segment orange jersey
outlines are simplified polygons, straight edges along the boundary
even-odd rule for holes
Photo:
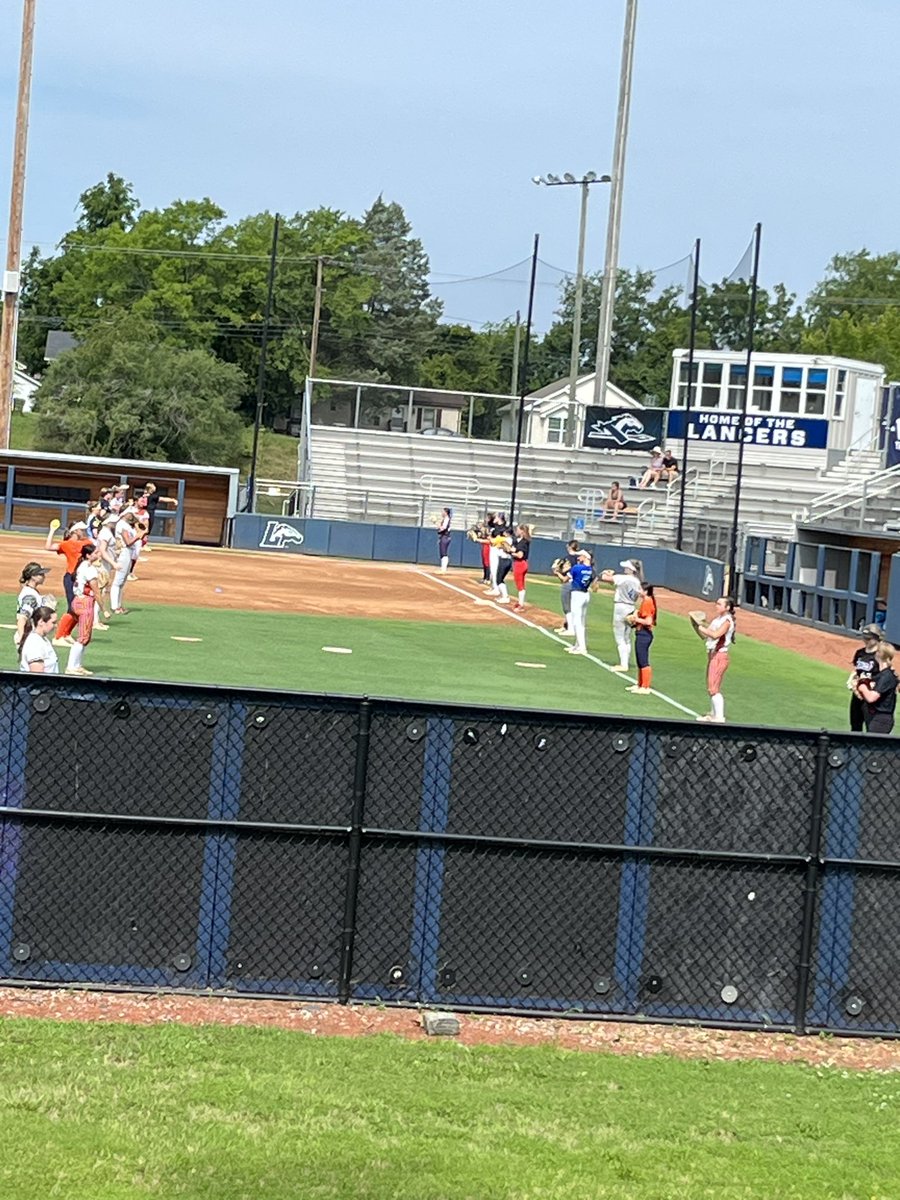
[[[61,542],[56,549],[56,553],[65,557],[66,563],[66,569],[68,573],[72,574],[80,561],[81,555],[81,551],[86,542],[73,539],[68,539]]]
[[[652,619],[653,623],[656,623],[657,606],[654,599],[650,597],[644,597],[637,611],[637,616],[642,619]]]

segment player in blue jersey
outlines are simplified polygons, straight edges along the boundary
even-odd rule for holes
[[[595,575],[592,552],[581,548],[575,557],[575,562],[570,566],[568,574],[571,585],[571,607],[570,618],[575,638],[575,645],[566,648],[568,653],[587,655],[586,636],[586,614],[591,592],[595,583]]]

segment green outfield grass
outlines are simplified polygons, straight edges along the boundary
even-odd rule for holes
[[[97,633],[84,662],[95,673],[161,680],[268,687],[291,690],[391,696],[419,700],[456,701],[492,705],[693,719],[657,696],[635,696],[625,690],[628,681],[564,652],[564,643],[510,619],[491,626],[450,623],[373,620],[141,604],[139,582],[129,588],[130,615],[114,620],[110,632]],[[739,635],[725,683],[728,720],[791,727],[846,728],[847,696],[844,671]],[[652,654],[655,688],[695,713],[707,712],[704,649],[684,618],[662,612]],[[614,661],[609,595],[595,595],[589,609],[589,650],[606,662]],[[555,591],[535,581],[530,587],[535,603],[556,604]],[[0,667],[15,668],[11,639],[1,642]],[[342,646],[352,654],[325,653],[323,646]],[[518,667],[516,662],[543,663],[540,669]],[[173,637],[203,638],[199,643],[172,641]],[[15,610],[12,596],[3,600],[8,614]],[[443,601],[435,587],[434,608]]]
[[[411,1043],[387,1036],[339,1040],[264,1029],[153,1027],[5,1020],[0,1023],[0,1191],[12,1200],[122,1200],[133,1197],[190,1197],[196,1200],[274,1200],[286,1197],[387,1200],[691,1200],[702,1197],[813,1200],[887,1200],[900,1194],[900,1160],[896,1153],[899,1083],[891,1076],[772,1064],[643,1059],[543,1048],[468,1048],[452,1043]]]

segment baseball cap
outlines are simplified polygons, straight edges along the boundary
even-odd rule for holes
[[[84,521],[77,521],[70,526],[70,531],[83,530],[87,530],[88,526]]]
[[[867,638],[870,637],[880,639],[883,637],[882,629],[873,623],[862,627],[859,632],[862,636]]]
[[[619,566],[627,570],[636,571],[636,566],[632,560],[623,560],[619,562]]]
[[[23,579],[28,580],[38,575],[46,575],[51,569],[51,567],[42,565],[37,562],[29,562],[23,570],[22,575]]]

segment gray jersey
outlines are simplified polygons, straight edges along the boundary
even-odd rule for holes
[[[614,600],[615,604],[623,604],[632,607],[636,606],[641,594],[641,588],[635,576],[630,574],[614,574],[612,578],[615,586]]]

